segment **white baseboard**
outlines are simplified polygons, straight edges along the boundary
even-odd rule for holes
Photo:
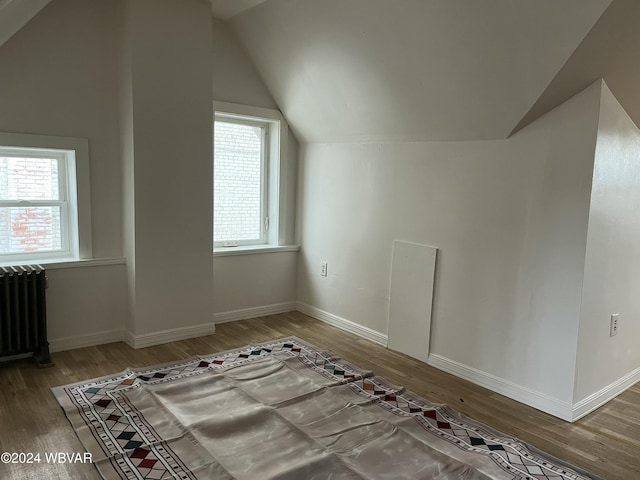
[[[214,313],[213,317],[216,324],[224,323],[233,321],[242,320],[269,315],[289,312],[296,310],[296,302],[286,302],[282,303],[268,305],[235,310],[218,313]]]
[[[214,323],[204,324],[195,326],[172,329],[144,334],[136,335],[128,331],[116,330],[50,340],[50,351],[55,352],[115,342],[124,341],[133,348],[142,348],[200,336],[215,334],[215,324],[292,311],[296,311],[296,302],[281,303],[214,314]]]
[[[573,405],[573,422],[590,413],[618,395],[632,386],[640,380],[640,367],[639,367],[616,381]]]
[[[354,334],[384,346],[387,346],[387,335],[368,328],[346,319],[302,302],[297,302],[297,310],[305,314],[323,322],[331,325]]]
[[[49,341],[49,346],[50,352],[56,352],[110,343],[122,341],[124,337],[122,330],[115,330],[111,331],[105,331],[63,338],[53,339]]]
[[[434,367],[464,379],[510,398],[567,421],[573,421],[573,409],[571,403],[563,401],[545,394],[514,383],[449,359],[436,354],[430,354],[428,364]]]
[[[210,335],[215,333],[215,323],[209,323],[200,325],[170,329],[146,334],[135,335],[127,330],[124,334],[124,341],[131,347],[136,349],[197,337]]]

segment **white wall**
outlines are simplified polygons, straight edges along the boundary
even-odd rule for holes
[[[135,275],[135,185],[133,95],[133,84],[132,71],[133,67],[132,54],[131,22],[127,3],[121,1],[121,9],[120,16],[121,26],[119,30],[120,36],[119,77],[119,118],[122,178],[121,183],[122,192],[123,254],[126,259],[126,277],[128,308],[124,326],[125,331],[134,332],[135,307],[136,303]]]
[[[634,381],[640,379],[640,274],[638,269],[640,258],[640,132],[603,82],[590,209],[578,347],[575,400],[579,402],[631,373],[635,373]],[[618,336],[609,337],[610,315],[620,313]]]
[[[89,142],[92,209],[93,254],[97,257],[117,257],[122,255],[121,240],[121,201],[119,147],[119,124],[117,99],[118,85],[118,35],[114,28],[119,22],[119,1],[89,2],[81,0],[55,0],[50,3],[29,23],[0,48],[0,131],[22,133],[87,138]]]
[[[218,257],[213,258],[214,281],[214,310],[218,315],[241,310],[280,304],[292,304],[296,299],[296,276],[297,252],[284,252]],[[239,42],[227,23],[213,19],[213,95],[216,100],[268,108],[277,108],[274,101]],[[285,181],[287,194],[284,219],[287,225],[286,243],[293,244],[294,230],[297,152],[298,146],[294,135],[289,131],[289,144],[285,146],[287,177]]]
[[[527,200],[525,230],[526,234],[519,263],[517,307],[517,314],[510,324],[517,341],[511,343],[506,358],[514,360],[508,368],[514,372],[524,366],[523,383],[535,390],[543,392],[570,403],[573,399],[574,369],[577,351],[577,338],[584,267],[589,206],[600,98],[600,82],[596,82],[514,136],[511,141],[517,145],[518,155],[523,155],[535,168],[529,179],[531,185]]]
[[[554,296],[552,292],[566,289],[565,282],[581,278],[589,197],[588,180],[592,169],[598,106],[598,89],[590,88],[547,115],[515,138],[505,141],[434,143],[364,143],[308,144],[301,147],[299,208],[300,234],[303,246],[298,267],[298,300],[374,330],[386,334],[392,239],[399,239],[433,246],[439,249],[432,323],[431,352],[437,355],[564,403],[572,400],[580,292]],[[328,261],[329,276],[320,276],[320,261]]]
[[[133,192],[128,193],[128,200],[133,202],[134,215],[127,220],[135,222],[133,228],[128,227],[129,234],[133,234],[133,252],[127,252],[131,278],[135,283],[132,311],[134,318],[131,334],[135,336],[171,329],[205,325],[213,323],[213,274],[211,261],[213,210],[212,121],[213,117],[210,4],[200,0],[127,0],[125,12],[127,27],[124,39],[130,62],[131,122],[133,137],[132,159],[126,160],[127,168],[133,172]]]
[[[120,2],[113,0],[90,2],[82,0],[55,0],[50,3],[30,22],[0,48],[0,131],[19,133],[88,138],[90,160],[93,253],[96,258],[122,257],[121,177],[118,106],[116,101],[118,89],[118,36],[114,26],[118,24]],[[48,331],[52,345],[60,344],[60,339],[122,329],[126,316],[127,295],[122,287],[127,284],[123,264],[47,271],[50,287],[48,291]]]
[[[282,252],[278,253],[257,254],[215,257],[214,290],[215,312],[219,314],[241,310],[283,304],[293,304],[296,299],[296,269],[298,252]]]
[[[247,55],[242,45],[226,22],[212,18],[212,39],[213,79],[213,93],[215,100],[274,109],[278,108],[270,93],[259,76],[253,64]]]
[[[47,290],[47,309],[48,337],[53,350],[66,349],[81,342],[90,345],[112,341],[121,337],[123,325],[128,316],[127,289],[125,279],[125,266],[121,264],[91,267],[48,269],[49,288]]]
[[[210,323],[213,319],[213,268],[211,238],[211,144],[212,86],[217,99],[271,108],[276,105],[226,23],[210,20],[209,3],[197,0],[156,2],[144,0],[87,2],[83,0],[54,0],[0,49],[0,131],[88,138],[90,151],[93,251],[96,258],[127,256],[127,264],[50,271],[49,336],[53,343],[68,345],[70,338],[123,329],[139,336],[171,328]],[[216,275],[221,303],[218,312],[295,300],[295,253],[254,255],[251,264],[236,268],[233,259],[221,259]],[[288,241],[292,241],[297,143],[290,135],[288,188],[291,193],[286,215],[290,223]],[[269,295],[253,280],[262,271],[271,271]],[[229,285],[243,286],[240,295],[228,295]],[[282,254],[286,259],[284,268],[270,268]]]

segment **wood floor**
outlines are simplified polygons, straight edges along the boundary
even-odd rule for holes
[[[215,335],[135,350],[122,342],[52,354],[55,367],[38,369],[29,358],[0,364],[0,452],[39,452],[43,458],[45,452],[83,452],[82,447],[49,389],[61,385],[118,372],[129,366],[141,367],[239,347],[251,343],[292,335],[331,350],[356,365],[368,369],[433,401],[447,403],[461,412],[508,434],[519,438],[548,453],[589,470],[609,480],[640,479],[640,383],[598,410],[573,424],[560,420],[365,340],[314,320],[298,312],[294,312],[219,325]],[[24,465],[0,464],[0,480],[49,479],[100,479],[94,465],[86,464],[56,465],[43,462],[39,464]]]

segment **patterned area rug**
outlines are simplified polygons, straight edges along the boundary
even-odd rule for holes
[[[467,418],[444,405],[432,403],[294,337],[290,337],[232,351],[122,373],[52,389],[79,437],[105,479],[258,479],[299,480],[318,479],[471,479],[590,480],[598,478],[538,451],[520,441]]]

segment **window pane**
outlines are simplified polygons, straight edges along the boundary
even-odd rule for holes
[[[62,250],[61,227],[61,209],[57,206],[48,206],[44,207],[8,207],[0,208],[0,254],[7,254],[51,251]]]
[[[58,160],[47,158],[33,158],[5,157],[0,156],[0,200],[59,200]]]
[[[214,168],[214,242],[233,241],[248,241],[260,239],[262,230],[261,191],[262,154],[264,133],[264,128],[227,122],[215,121]]]

